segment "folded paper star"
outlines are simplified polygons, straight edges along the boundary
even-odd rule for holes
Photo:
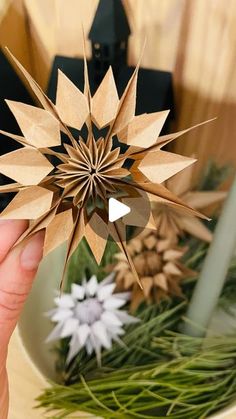
[[[202,222],[196,217],[192,217],[175,207],[161,203],[154,203],[153,206],[154,217],[159,234],[164,237],[168,237],[174,244],[174,242],[178,243],[178,238],[187,233],[209,243],[212,239],[212,233],[203,222]],[[193,176],[193,166],[189,166],[185,171],[179,173],[166,181],[166,187],[180,198],[187,204],[192,206],[196,209],[201,210],[214,204],[218,204],[224,200],[228,193],[224,191],[201,191],[193,190],[192,182]]]
[[[130,292],[114,293],[117,284],[114,281],[114,275],[113,273],[108,276],[98,283],[96,276],[92,276],[88,281],[84,279],[81,285],[74,283],[71,286],[71,293],[66,293],[59,297],[57,296],[54,300],[56,307],[46,313],[56,325],[48,337],[47,342],[65,338],[70,338],[69,349],[67,356],[67,364],[84,348],[89,356],[95,351],[98,363],[101,364],[101,352],[103,348],[107,349],[111,349],[113,341],[124,345],[120,338],[125,334],[124,325],[133,324],[139,322],[139,319],[129,315],[125,310],[121,309],[126,305],[130,298]]]
[[[140,197],[149,201],[158,201],[181,209],[190,215],[200,215],[161,184],[175,174],[192,164],[195,160],[160,150],[162,147],[189,130],[158,137],[169,112],[167,111],[135,116],[136,90],[138,67],[134,72],[122,96],[119,99],[111,67],[107,72],[96,93],[91,98],[86,61],[84,68],[84,92],[82,92],[59,70],[58,77],[56,104],[52,103],[42,90],[20,63],[9,53],[12,61],[26,81],[42,107],[40,108],[8,100],[7,103],[22,132],[22,136],[0,131],[21,144],[21,148],[0,157],[0,172],[16,182],[0,187],[0,192],[17,192],[7,208],[1,213],[1,219],[30,219],[29,227],[19,240],[30,236],[40,230],[45,229],[44,256],[64,242],[68,241],[65,266],[81,240],[85,237],[97,262],[100,263],[109,236],[115,240],[124,253],[137,280],[139,279],[133,263],[128,253],[125,240],[125,226],[120,220],[114,223],[108,222],[108,200],[110,196],[122,195],[130,199]],[[118,142],[125,144],[125,151],[114,145]]]
[[[117,273],[116,277],[117,289],[120,291],[131,291],[131,300],[130,307],[131,311],[135,311],[143,301],[149,303],[160,302],[160,300],[175,296],[183,297],[181,287],[181,283],[183,279],[196,276],[196,273],[185,266],[181,261],[181,259],[187,251],[187,247],[183,247],[173,244],[169,238],[161,238],[156,231],[145,229],[138,236],[130,240],[127,246],[142,284],[142,290],[138,285],[123,253],[118,253],[116,256],[117,262],[113,269]]]

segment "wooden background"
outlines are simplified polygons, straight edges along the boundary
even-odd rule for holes
[[[177,115],[176,128],[183,128],[217,115],[218,120],[195,131],[176,142],[175,151],[188,155],[196,153],[199,159],[196,169],[196,173],[200,172],[206,161],[211,157],[222,163],[229,162],[236,163],[236,71],[235,67],[236,57],[236,0],[166,0],[124,0],[132,31],[129,47],[129,62],[133,64],[137,62],[143,39],[147,36],[147,45],[142,62],[143,66],[173,71],[174,75]],[[92,21],[98,0],[18,0],[7,1],[9,7],[2,20],[0,31],[0,43],[9,47],[31,72],[45,89],[53,56],[57,53],[72,56],[81,55],[81,21],[87,34]],[[91,48],[88,42],[88,53]]]

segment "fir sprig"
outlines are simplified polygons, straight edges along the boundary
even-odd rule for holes
[[[87,380],[81,375],[79,382],[69,387],[52,384],[38,400],[41,406],[58,411],[50,417],[57,418],[68,418],[73,414],[79,411],[84,411],[103,418],[145,418],[150,419],[155,418],[192,419],[202,419],[207,417],[212,413],[230,404],[235,399],[236,385],[236,352],[234,336],[214,337],[199,339],[172,332],[164,336],[154,339],[151,351],[165,355],[165,359],[141,366],[119,368],[111,372],[101,373],[98,379]]]
[[[98,368],[97,362],[95,357],[89,357],[84,350],[80,353],[69,366],[66,366],[66,359],[68,343],[64,343],[65,346],[61,346],[60,361],[60,365],[61,379],[65,384],[69,385],[78,381],[81,374],[89,378],[100,375],[102,371],[108,371],[120,368],[125,364],[127,366],[133,366],[142,365],[148,362],[153,362],[163,357],[156,352],[150,350],[153,337],[160,336],[167,329],[175,330],[185,310],[186,301],[173,306],[173,302],[163,301],[160,305],[142,306],[137,314],[140,319],[139,323],[128,327],[122,340],[123,346],[115,342],[110,350],[103,351],[101,360],[102,362],[102,368]]]

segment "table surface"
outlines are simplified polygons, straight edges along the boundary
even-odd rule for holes
[[[9,348],[8,367],[10,394],[10,402],[9,419],[23,419],[27,418],[34,419],[42,419],[48,416],[40,409],[33,409],[36,404],[35,399],[40,393],[43,388],[47,385],[45,380],[39,373],[27,355],[21,344],[17,329],[13,336]],[[229,413],[217,415],[214,419],[236,419],[236,407],[231,409]],[[79,414],[77,416],[79,419]]]

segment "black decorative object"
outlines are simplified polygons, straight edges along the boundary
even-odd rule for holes
[[[18,134],[20,134],[19,128],[14,118],[5,101],[7,99],[26,103],[33,104],[32,98],[21,81],[11,65],[5,56],[2,50],[0,48],[0,129],[6,131]],[[0,155],[10,151],[16,148],[17,144],[15,141],[8,138],[7,141],[4,141],[4,136],[0,133]]]
[[[11,132],[17,134],[21,134],[18,126],[5,101],[7,99],[26,103],[33,104],[33,101],[23,84],[15,72],[13,68],[5,56],[2,50],[0,50],[0,129],[6,131]],[[19,147],[18,143],[17,143],[9,138],[5,142],[6,138],[4,135],[0,134],[0,155],[11,151]],[[0,211],[2,211],[12,198],[12,194],[1,194],[0,205]],[[6,183],[10,183],[12,179],[9,179],[2,175],[0,175],[0,185]]]
[[[121,0],[100,0],[89,34],[89,38],[92,43],[92,59],[88,61],[88,65],[92,95],[95,91],[110,65],[112,66],[119,95],[121,95],[135,67],[127,66],[127,58],[128,38],[130,34],[130,29],[127,17]],[[138,80],[136,114],[155,112],[171,108],[171,112],[164,129],[167,130],[169,121],[173,116],[173,95],[172,76],[171,72],[140,68]],[[83,74],[83,60],[78,58],[71,58],[60,56],[56,56],[53,64],[51,76],[48,89],[48,94],[51,99],[55,101],[57,77],[57,71],[59,67],[74,84],[82,90],[84,85]]]
[[[121,0],[100,0],[91,29],[89,33],[89,38],[92,43],[92,59],[94,67],[94,74],[95,80],[98,84],[103,78],[110,65],[112,66],[114,74],[117,75],[121,68],[127,64],[128,38],[131,32],[126,14]]]

